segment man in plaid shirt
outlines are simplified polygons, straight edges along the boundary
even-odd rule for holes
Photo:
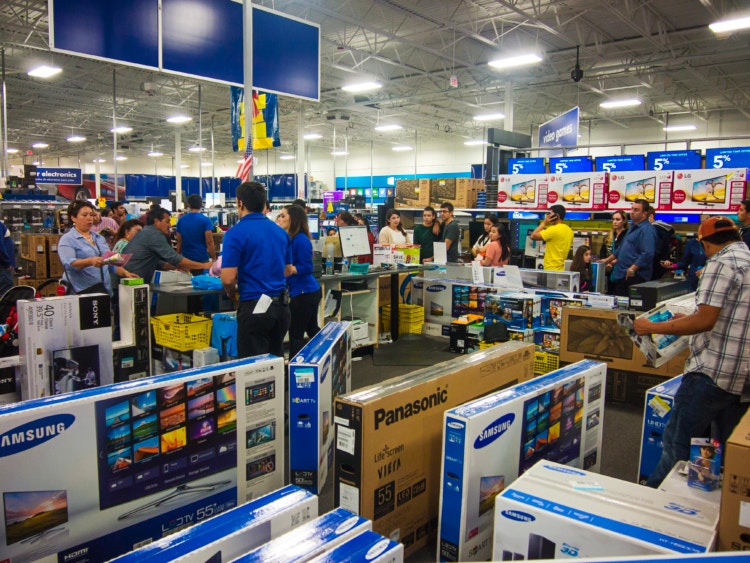
[[[642,319],[635,320],[634,327],[638,334],[658,334],[691,335],[690,344],[691,353],[686,363],[682,382],[675,397],[674,406],[663,435],[663,450],[661,458],[646,484],[657,488],[677,461],[689,459],[691,437],[707,437],[712,423],[717,423],[719,433],[716,437],[724,444],[750,405],[750,341],[747,337],[750,332],[750,251],[741,240],[739,231],[731,220],[721,217],[710,217],[699,227],[698,237],[705,250],[708,260],[700,278],[696,296],[696,312],[690,315],[677,315],[668,321],[655,323]]]

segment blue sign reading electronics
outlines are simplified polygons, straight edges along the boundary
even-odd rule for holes
[[[512,158],[508,160],[508,174],[545,174],[546,172],[545,158]]]
[[[706,149],[706,168],[750,168],[750,147],[738,147],[736,148],[728,148]]]
[[[82,170],[78,168],[48,168],[38,167],[36,181],[37,184],[73,184],[78,185],[82,184]]]
[[[620,156],[596,157],[595,162],[597,171],[611,172],[634,171],[643,171],[645,168],[645,159],[644,155],[624,155]]]

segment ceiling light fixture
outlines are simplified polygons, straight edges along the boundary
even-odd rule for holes
[[[126,126],[118,126],[118,127],[111,129],[110,128],[110,132],[119,134],[123,134],[131,132],[133,130],[132,127]]]
[[[40,149],[44,149],[49,147],[50,146],[46,143],[42,142],[37,142],[33,144],[32,143],[32,148]]]
[[[68,143],[69,142],[74,143],[86,142],[86,138],[85,136],[77,135],[73,135],[67,138]]]
[[[206,148],[205,147],[201,147],[197,145],[193,145],[195,146],[191,146],[188,150],[191,152],[202,152],[206,150]]]
[[[482,140],[475,139],[473,140],[468,140],[463,143],[466,146],[477,146],[489,144],[486,141]]]
[[[339,151],[333,151],[332,150],[331,155],[336,156],[344,156],[350,154],[346,151],[341,150]]]
[[[742,18],[738,18],[714,22],[708,26],[714,33],[721,33],[743,29],[750,27],[750,17],[744,17]]]
[[[305,134],[303,138],[306,140],[315,140],[320,139],[322,138],[322,134],[311,132],[313,133],[309,133]]]
[[[201,166],[204,167],[214,166],[213,165],[213,163],[211,162],[201,162]]]
[[[402,125],[396,124],[382,124],[384,125],[379,125],[374,128],[376,131],[383,132],[394,131],[403,129]]]
[[[94,163],[105,163],[106,161],[106,160],[102,158],[98,158],[93,160]]]
[[[501,69],[511,68],[540,62],[543,60],[538,54],[527,54],[497,59],[488,62],[488,65],[494,68]]]
[[[354,93],[364,92],[381,88],[382,84],[376,82],[367,82],[359,83],[344,85],[341,89],[347,92]]]
[[[48,78],[58,74],[63,71],[61,68],[53,66],[42,65],[27,72],[29,76],[41,78]]]
[[[123,155],[118,155],[116,158],[117,161],[123,161],[127,160],[127,157]]]
[[[402,152],[406,151],[410,151],[413,150],[413,147],[405,145],[398,145],[392,147],[392,151]]]
[[[190,168],[190,165],[186,164],[181,164],[180,167],[181,169],[185,169]]]
[[[472,118],[476,121],[485,121],[505,119],[505,115],[502,113],[492,113],[490,114],[484,114],[476,115]]]
[[[18,149],[14,148],[7,148],[6,151],[7,154],[16,154],[20,151]]]
[[[697,129],[697,125],[669,125],[671,126],[666,126],[662,129],[667,132],[688,131]]]
[[[32,165],[38,166],[41,165],[41,162],[39,161],[34,161],[33,160]]]
[[[282,160],[291,160],[295,159],[295,156],[290,154],[284,154],[279,157],[281,161]]]
[[[183,115],[177,115],[169,117],[165,120],[168,122],[174,124],[179,124],[186,123],[192,121],[192,117],[187,116]]]
[[[147,155],[147,156],[152,157],[159,157],[163,156],[163,153],[158,151],[153,151],[152,149]]]
[[[642,104],[642,100],[635,98],[631,99],[613,100],[608,101],[604,101],[600,103],[600,107],[608,109],[611,108],[616,108],[636,106]]]

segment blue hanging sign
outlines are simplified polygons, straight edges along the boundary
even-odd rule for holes
[[[645,155],[621,155],[619,156],[612,156],[596,157],[595,162],[596,170],[605,172],[642,171],[645,169]]]
[[[546,172],[545,158],[512,158],[508,160],[508,174],[545,174]]]
[[[737,147],[733,148],[726,148],[706,149],[706,168],[750,168],[750,147]]]
[[[699,150],[687,150],[685,151],[673,151],[647,152],[647,170],[688,170],[701,168],[701,154]]]
[[[567,112],[539,126],[538,142],[539,148],[550,148],[566,146],[576,146],[577,142],[579,125],[579,108],[575,107]],[[563,153],[560,148],[559,150],[549,152],[550,155]]]
[[[73,184],[78,185],[82,184],[82,170],[79,168],[51,168],[37,167],[36,184]]]

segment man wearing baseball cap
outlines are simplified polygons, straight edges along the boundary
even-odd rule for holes
[[[663,434],[663,451],[659,463],[645,484],[657,488],[677,461],[689,459],[690,438],[708,436],[712,421],[716,422],[720,435],[716,437],[724,444],[750,405],[750,339],[746,338],[750,331],[750,251],[741,240],[739,231],[732,221],[723,217],[710,217],[699,227],[698,237],[708,259],[695,294],[696,311],[689,315],[676,315],[668,321],[656,323],[637,318],[633,326],[639,335],[653,334],[690,335],[690,355],[686,361],[682,382],[675,397],[674,407]]]

